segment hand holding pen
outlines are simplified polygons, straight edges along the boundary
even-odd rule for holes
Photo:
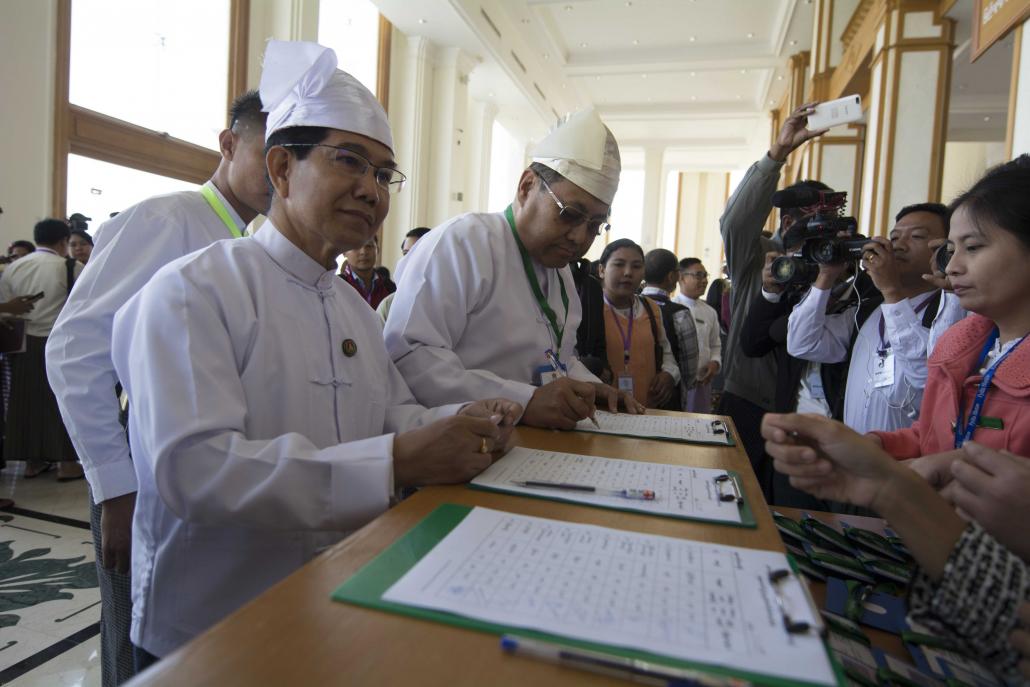
[[[545,353],[549,363],[557,374],[561,377],[568,378],[567,367],[560,362],[556,354],[549,348]],[[595,428],[600,429],[599,423],[597,421],[592,405],[588,416]]]

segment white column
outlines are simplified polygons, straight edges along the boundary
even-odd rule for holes
[[[493,124],[497,113],[497,108],[495,104],[471,99],[469,106],[469,114],[464,141],[466,170],[464,196],[464,210],[474,212],[488,211],[489,179]]]
[[[0,166],[0,243],[5,248],[13,239],[31,239],[34,223],[50,215],[51,209],[54,115],[57,4],[52,0],[41,2],[0,3],[0,43],[3,47],[4,58],[0,63],[0,89],[5,94],[0,100],[0,139],[6,163]]]
[[[428,164],[431,134],[431,120],[434,104],[433,80],[435,47],[429,40],[422,36],[405,37],[395,30],[392,39],[394,48],[390,61],[394,66],[391,76],[390,119],[398,168],[408,176],[409,181],[401,192],[391,198],[391,209],[383,228],[383,264],[392,269],[400,257],[400,240],[410,228],[426,224],[430,169]]]
[[[953,19],[935,17],[935,11],[917,0],[898,0],[889,4],[878,26],[871,62],[871,83],[859,219],[859,228],[865,235],[886,235],[898,210],[908,204],[940,200],[952,53]]]
[[[1013,88],[1015,92],[1010,100],[1011,106],[1014,111],[1012,115],[1012,144],[1010,157],[1015,157],[1024,153],[1030,153],[1030,22],[1026,22],[1016,34],[1019,61],[1013,63],[1013,70],[1019,70],[1013,79]]]
[[[646,252],[657,247],[660,217],[662,208],[662,197],[663,181],[662,177],[664,148],[656,146],[647,146],[644,151],[644,186],[643,211],[641,219],[641,244]]]
[[[468,95],[468,75],[474,65],[474,61],[457,47],[448,47],[440,50],[433,78],[433,107],[431,117],[431,139],[429,145],[430,166],[428,180],[427,220],[429,226],[438,224],[461,212],[463,208],[465,166],[463,150],[467,125]]]

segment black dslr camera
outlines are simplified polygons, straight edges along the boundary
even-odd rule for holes
[[[793,246],[800,244],[800,248],[773,261],[771,268],[775,281],[786,286],[808,286],[818,277],[819,265],[843,263],[861,256],[863,247],[868,243],[869,239],[857,233],[857,219],[842,215],[847,198],[847,192],[823,191],[807,188],[778,191],[773,197],[773,206],[780,208],[813,207],[814,214],[793,224],[783,237]],[[838,236],[845,232],[849,237]]]

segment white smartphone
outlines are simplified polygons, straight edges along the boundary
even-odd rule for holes
[[[808,116],[807,126],[808,130],[820,130],[860,120],[863,115],[860,95],[851,95],[839,99],[818,104],[813,113]]]

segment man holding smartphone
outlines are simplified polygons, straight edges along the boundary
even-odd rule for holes
[[[65,257],[70,234],[67,224],[59,219],[45,219],[34,226],[34,240],[38,248],[9,266],[0,280],[0,301],[9,302],[19,296],[34,294],[16,301],[19,310],[28,305],[32,312],[25,312],[25,351],[11,355],[12,373],[10,403],[4,438],[4,455],[6,459],[27,461],[24,477],[33,478],[47,470],[50,463],[58,463],[58,480],[82,478],[82,470],[59,411],[54,392],[46,379],[45,346],[60,312],[64,306],[75,279],[83,269],[82,265]]]

